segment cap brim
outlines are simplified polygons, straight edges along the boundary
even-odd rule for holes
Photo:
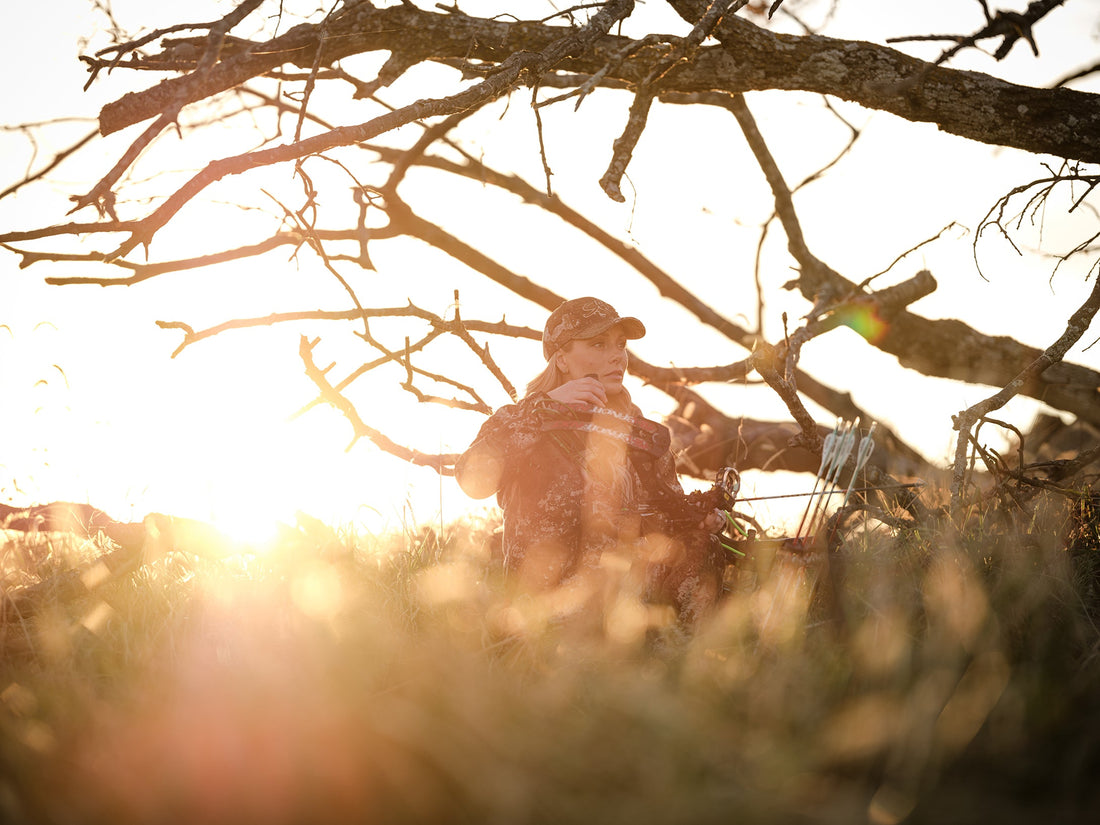
[[[574,340],[583,340],[597,336],[615,327],[622,329],[628,340],[640,339],[646,335],[646,329],[644,325],[639,319],[632,317],[619,317],[609,322],[599,324],[577,332],[573,337]]]
[[[548,360],[563,346],[569,341],[591,338],[599,335],[614,327],[621,328],[628,340],[640,339],[646,335],[646,329],[644,325],[639,319],[632,317],[618,317],[606,323],[598,323],[586,329],[574,330],[565,343],[557,344],[548,341],[544,332],[543,347],[544,357]]]
[[[639,319],[632,317],[625,317],[618,320],[612,326],[620,326],[629,340],[640,339],[646,335],[646,329],[643,323]]]

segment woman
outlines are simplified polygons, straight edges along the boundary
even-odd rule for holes
[[[612,306],[591,296],[567,301],[551,313],[543,332],[544,371],[528,385],[526,396],[517,404],[500,408],[482,427],[474,442],[458,461],[455,474],[462,489],[474,499],[496,494],[504,513],[503,549],[506,569],[526,588],[544,590],[596,570],[605,551],[626,549],[643,565],[648,597],[673,603],[683,617],[692,622],[718,598],[723,563],[711,546],[709,532],[725,524],[721,512],[704,513],[685,535],[669,536],[668,521],[652,518],[687,501],[676,475],[667,428],[642,416],[623,384],[628,362],[627,341],[643,337],[647,331],[639,319],[620,316]]]

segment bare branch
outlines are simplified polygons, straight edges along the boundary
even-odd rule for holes
[[[724,334],[731,340],[750,350],[757,337],[722,316],[706,303],[684,288],[682,284],[651,261],[634,246],[623,242],[562,202],[559,197],[541,191],[516,175],[506,175],[463,153],[466,161],[463,165],[433,155],[418,156],[411,162],[466,177],[472,180],[496,186],[515,194],[525,202],[539,206],[585,234],[628,264],[655,286],[661,295],[678,303],[702,322]],[[402,157],[402,153],[398,150],[372,145],[365,146],[391,162]]]
[[[693,92],[723,89],[729,93],[760,89],[794,89],[837,96],[914,121],[933,121],[947,131],[990,144],[1091,161],[1100,160],[1100,103],[1095,95],[1068,89],[1036,90],[973,73],[937,67],[888,48],[869,43],[850,43],[825,37],[774,34],[736,15],[725,15],[713,33],[726,46],[701,48],[693,61],[676,65],[661,81],[668,91]],[[540,51],[561,35],[561,28],[528,23],[517,29],[502,21],[479,20],[460,14],[439,15],[402,5],[377,10],[357,2],[333,18],[322,64],[328,67],[347,55],[379,50],[402,52],[412,59],[452,63],[475,60],[495,64],[516,48]],[[168,79],[154,88],[124,96],[101,112],[101,130],[106,134],[157,115],[180,89],[188,103],[224,92],[287,63],[312,66],[318,33],[316,26],[302,25],[279,37],[221,61],[201,83],[185,78]],[[593,50],[574,49],[562,69],[591,76],[606,68],[611,58],[635,41],[605,34],[584,42]],[[633,89],[651,72],[656,55],[644,50],[608,70],[605,82],[625,80]],[[698,0],[669,0],[694,25],[710,5]],[[1069,112],[1079,125],[1071,130],[1056,128]],[[984,101],[980,116],[969,102],[977,97]],[[897,89],[916,78],[921,81],[901,94]],[[554,86],[552,76],[542,76],[541,86]],[[820,71],[821,66],[835,66],[837,71]],[[1027,108],[1028,117],[1020,118],[1021,105]],[[834,82],[839,73],[846,79],[842,85]]]
[[[69,197],[75,204],[69,212],[71,214],[90,205],[94,205],[100,216],[109,215],[113,221],[119,221],[114,209],[115,197],[113,188],[141,154],[163,130],[175,122],[179,109],[167,111],[143,131],[141,135],[133,142],[111,169],[89,192],[83,195]]]
[[[515,86],[528,71],[536,76],[574,49],[584,47],[590,40],[603,33],[617,20],[628,13],[633,6],[632,0],[613,0],[586,27],[557,40],[541,53],[516,53],[503,62],[496,72],[481,83],[447,98],[425,99],[357,125],[340,128],[291,144],[215,161],[177,190],[153,213],[140,222],[140,229],[114,253],[113,257],[123,257],[139,245],[148,245],[157,231],[162,227],[188,202],[204,188],[228,175],[239,174],[253,168],[302,158],[338,147],[366,141],[400,126],[420,119],[457,113],[497,98]]]
[[[770,2],[754,2],[740,18],[741,0],[668,0],[691,29],[686,38],[651,32],[637,40],[609,33],[634,10],[627,0],[573,7],[542,21],[474,18],[450,7],[429,13],[408,2],[378,8],[366,1],[330,3],[332,14],[261,43],[230,36],[228,30],[261,2],[238,2],[232,14],[213,24],[182,25],[100,51],[91,64],[93,73],[110,67],[189,72],[107,105],[100,119],[105,134],[132,123],[142,134],[124,139],[109,171],[75,206],[96,205],[109,219],[0,234],[0,246],[20,256],[22,267],[42,261],[73,262],[49,283],[120,285],[286,249],[293,261],[316,267],[306,248],[349,294],[353,306],[234,319],[202,331],[181,320],[158,323],[183,335],[177,351],[231,329],[295,321],[344,321],[372,349],[351,363],[322,369],[318,403],[350,404],[343,391],[363,375],[401,371],[400,386],[421,401],[487,411],[478,391],[494,381],[513,399],[518,395],[481,333],[538,339],[536,330],[452,319],[410,309],[395,338],[364,290],[343,273],[372,266],[378,242],[401,237],[435,247],[523,301],[552,310],[561,300],[558,280],[544,284],[522,277],[523,265],[504,266],[494,246],[478,247],[429,220],[412,194],[435,173],[427,171],[401,188],[411,167],[458,175],[516,194],[611,251],[670,299],[754,354],[719,365],[660,366],[632,357],[634,374],[678,399],[688,398],[692,383],[745,379],[759,369],[787,405],[811,448],[813,422],[803,404],[810,397],[832,410],[856,408],[851,396],[820,385],[797,368],[804,344],[836,327],[849,326],[906,367],[1003,387],[1039,354],[1012,339],[985,336],[955,320],[928,321],[908,309],[936,286],[926,271],[903,283],[869,292],[883,273],[843,277],[810,249],[809,214],[799,214],[800,190],[835,167],[860,135],[849,122],[847,144],[796,185],[788,185],[741,93],[750,89],[795,89],[830,95],[824,105],[841,98],[982,140],[1057,155],[1100,158],[1100,97],[1066,89],[1027,89],[976,73],[955,72],[873,44],[819,37],[803,25],[805,36],[775,34],[762,26]],[[653,101],[723,107],[733,113],[769,185],[775,210],[760,227],[756,272],[789,265],[781,249],[774,260],[768,232],[781,225],[799,274],[791,283],[813,306],[776,345],[764,342],[762,288],[755,333],[723,317],[645,256],[565,205],[550,191],[547,152],[542,153],[545,189],[486,167],[470,147],[484,121],[455,128],[477,111],[526,85],[534,101],[542,88],[570,91],[534,106],[537,123],[542,106],[602,89],[627,89],[635,99],[600,185],[622,201],[621,182],[647,124]],[[149,254],[151,242],[217,181],[281,163],[290,163],[301,193],[281,199],[258,241],[168,262]],[[255,151],[207,155],[182,187],[149,199],[133,176],[135,160],[187,106],[202,102],[212,124],[245,114],[256,130]],[[1092,220],[1100,178],[1073,161],[1040,185],[1015,189],[988,214],[982,226],[1023,247],[1018,230],[1041,218],[1059,182],[1073,183],[1073,207]],[[1100,418],[1095,402],[1100,373],[1057,360],[1039,368],[1019,390],[1090,420]],[[431,63],[456,69],[425,98],[390,108],[374,94],[413,66]],[[434,369],[432,359],[445,343],[473,354],[485,370],[468,386]],[[370,52],[389,53],[376,79],[359,79],[341,65],[343,58]],[[336,165],[354,185],[329,193],[311,157]],[[367,102],[353,118],[321,93],[327,89]],[[1001,457],[982,446],[976,430],[967,435],[980,459],[1003,473]],[[147,203],[142,221],[118,221],[119,204]],[[39,179],[62,159],[64,152],[39,173],[35,155],[17,188]],[[1088,234],[1060,260],[1094,249],[1100,233]],[[205,28],[200,37],[163,38],[184,28]],[[932,238],[893,259],[889,271]],[[161,54],[141,53],[159,35]],[[369,145],[384,133],[396,148]],[[391,131],[414,122],[424,134],[409,131]],[[312,363],[314,340],[302,360]],[[438,143],[444,158],[427,154]]]
[[[90,132],[68,147],[56,153],[52,160],[41,169],[33,174],[29,174],[19,181],[0,192],[0,200],[14,193],[25,186],[44,177],[52,171],[63,161],[80,150],[98,135],[98,129]]]
[[[754,368],[782,400],[800,428],[801,432],[795,440],[798,444],[805,447],[813,453],[820,454],[822,449],[822,440],[816,423],[805,408],[798,396],[796,387],[779,371],[780,359],[776,348],[766,342],[760,344],[753,353],[752,360]]]
[[[449,476],[454,475],[454,465],[458,458],[457,454],[431,454],[397,444],[390,439],[381,431],[366,424],[361,418],[354,404],[332,387],[327,378],[324,370],[319,369],[313,360],[313,351],[321,339],[310,340],[304,334],[300,340],[299,353],[304,365],[307,376],[316,384],[324,401],[339,410],[352,425],[354,436],[352,444],[360,438],[366,438],[387,453],[419,466],[425,466],[433,468],[442,475]]]
[[[490,355],[488,345],[483,347],[476,342],[463,322],[461,316],[458,289],[454,294],[455,315],[451,331],[456,335],[475,353],[490,372],[497,379],[513,401],[518,399],[516,390]]]
[[[564,299],[553,291],[539,285],[501,265],[484,253],[460,240],[436,225],[415,214],[409,206],[402,201],[391,196],[385,206],[393,230],[419,239],[436,247],[519,296],[527,299],[549,310],[556,308]]]
[[[812,339],[841,326],[845,326],[855,331],[871,343],[876,344],[884,334],[894,316],[907,306],[935,291],[937,284],[931,273],[923,269],[909,280],[872,294],[862,294],[844,298],[834,302],[822,302],[811,311],[810,322],[790,335],[783,348],[786,365],[785,373],[793,384],[794,369],[803,346]]]
[[[992,396],[960,412],[954,420],[954,425],[959,434],[956,446],[951,493],[953,505],[957,505],[962,494],[970,433],[971,429],[978,420],[1001,407],[1030,384],[1039,382],[1044,371],[1062,360],[1065,354],[1083,335],[1100,309],[1100,278],[1094,280],[1093,290],[1085,301],[1071,317],[1062,335],[1003,388]]]
[[[1100,62],[1098,62],[1076,71],[1072,72],[1056,81],[1052,86],[1056,88],[1064,86],[1071,82],[1088,76],[1095,73],[1100,72]]]
[[[884,269],[867,277],[857,285],[857,289],[862,290],[869,286],[871,282],[892,270],[899,262],[923,247],[937,240],[950,230],[959,225],[953,221],[944,227],[935,235],[920,242],[914,246],[896,256],[892,262]]]
[[[609,198],[620,203],[625,202],[625,198],[621,191],[621,180],[630,161],[634,150],[646,124],[654,96],[650,90],[640,90],[634,99],[629,111],[627,123],[622,134],[613,143],[613,155],[607,170],[600,180],[600,185]]]
[[[93,204],[101,215],[106,214],[117,220],[114,210],[115,196],[112,189],[125,172],[131,167],[138,157],[166,127],[175,123],[182,108],[187,101],[182,93],[165,102],[157,119],[135,140],[107,174],[85,195],[71,197],[75,203],[71,213]],[[191,77],[203,78],[219,58],[223,42],[228,31],[260,5],[264,0],[245,0],[234,11],[209,26],[210,30],[205,42],[205,49],[198,61]],[[94,79],[99,67],[93,67],[89,85]]]
[[[87,90],[97,77],[99,71],[105,67],[109,69],[118,66],[123,56],[135,52],[143,46],[168,34],[186,30],[203,29],[209,30],[210,36],[209,43],[217,44],[218,52],[212,59],[220,58],[220,47],[227,33],[262,4],[263,0],[245,0],[241,5],[219,20],[206,23],[180,24],[155,30],[140,38],[125,43],[111,45],[96,52],[96,59],[113,52],[115,56],[109,63],[82,56],[82,60],[89,64],[90,77],[84,88]]]
[[[994,230],[1019,254],[1019,249],[1014,239],[1011,224],[1015,221],[1018,230],[1026,215],[1035,215],[1055,190],[1062,184],[1085,184],[1085,191],[1076,197],[1073,204],[1068,211],[1075,211],[1100,185],[1100,174],[1084,174],[1076,164],[1063,167],[1063,171],[1016,186],[997,200],[978,224],[972,247],[975,265],[980,275],[985,277],[978,253],[979,242],[987,230]],[[1006,211],[1017,198],[1030,192],[1025,205],[1014,219],[1006,218]],[[1075,255],[1089,250],[1094,235],[1060,257],[1060,264]]]
[[[1020,364],[1034,360],[1040,352],[1011,339],[984,335],[955,319],[928,320],[902,309],[895,314],[877,342],[878,349],[896,356],[901,364],[931,376],[958,377],[958,364],[967,364],[967,380],[998,386],[1012,380]],[[800,277],[788,286],[797,285],[806,298],[821,307],[858,294],[857,287],[811,253],[805,242],[790,191],[743,101],[731,97],[731,107],[772,189],[781,223],[788,236],[788,249],[801,267]],[[1060,363],[1059,368],[1067,372],[1060,379],[1048,374],[1038,383],[1026,385],[1022,391],[1095,423],[1100,422],[1100,408],[1095,402],[1096,389],[1100,386],[1100,372]]]
[[[768,89],[797,90],[834,95],[872,109],[887,111],[912,122],[935,122],[942,130],[984,142],[1091,162],[1100,162],[1100,96],[1063,88],[1034,90],[1000,81],[987,86],[988,76],[936,66],[885,47],[844,41],[816,35],[810,38],[767,31],[738,16],[725,16],[713,32],[723,52],[737,66],[736,81],[725,83],[712,72],[710,86],[687,89],[686,77],[675,71],[676,87],[683,92],[722,89],[728,92]],[[683,19],[694,22],[706,7],[704,0],[667,0]],[[1038,133],[1061,132],[1057,147]],[[1077,122],[1073,129],[1059,128],[1070,116]],[[983,100],[979,112],[970,104],[977,99]],[[844,83],[831,82],[842,75]],[[693,68],[702,68],[698,59]]]
[[[987,22],[981,30],[969,35],[925,35],[889,38],[886,43],[896,43],[922,41],[953,41],[956,45],[946,51],[935,61],[935,65],[942,65],[964,49],[975,47],[980,41],[992,38],[1001,38],[1001,42],[994,55],[996,60],[1003,60],[1019,40],[1026,40],[1034,56],[1038,58],[1039,52],[1033,30],[1034,26],[1051,11],[1064,4],[1065,0],[1033,0],[1023,13],[999,10],[991,16],[986,3],[981,3]]]
[[[747,141],[771,188],[776,205],[776,211],[788,239],[788,249],[801,268],[799,283],[803,292],[808,298],[841,277],[810,252],[804,238],[791,193],[742,95],[735,95],[727,97],[727,107],[737,120]]]
[[[262,317],[235,319],[198,331],[181,321],[156,321],[157,326],[166,329],[178,329],[184,332],[184,339],[171,357],[174,357],[191,345],[231,330],[245,329],[301,321],[342,321],[357,320],[364,314],[371,318],[394,317],[415,317],[428,321],[440,332],[450,331],[448,324],[434,314],[410,305],[403,307],[368,307],[360,310],[320,310],[273,313]],[[514,326],[503,322],[465,321],[461,323],[467,331],[481,332],[513,338],[523,338],[536,341],[541,339],[541,332],[525,327]],[[376,365],[389,362],[389,358],[379,359]],[[347,387],[347,382],[336,386],[341,390]]]
[[[600,186],[613,201],[624,202],[625,198],[621,191],[621,180],[645,128],[649,113],[661,79],[678,63],[690,59],[698,49],[703,40],[712,33],[724,14],[732,14],[745,5],[749,0],[711,0],[710,5],[688,35],[677,42],[671,53],[659,59],[653,68],[640,83],[628,114],[627,122],[620,137],[614,141],[612,158],[606,171],[600,180]]]

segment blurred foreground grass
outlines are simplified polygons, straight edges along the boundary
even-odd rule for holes
[[[811,569],[743,562],[720,613],[690,637],[678,631],[667,615],[612,587],[620,566],[609,560],[607,588],[540,601],[509,592],[490,561],[490,523],[452,524],[440,543],[433,534],[363,537],[302,528],[281,552],[215,561],[170,554],[75,601],[47,600],[34,614],[4,622],[0,644],[0,821],[38,823],[689,823],[1100,822],[1100,554],[1094,536],[1071,534],[1064,512],[1020,527],[989,519],[894,536],[874,533],[850,540],[833,562],[839,580],[833,606],[808,591]],[[7,595],[103,552],[102,542],[4,532],[1,568]]]

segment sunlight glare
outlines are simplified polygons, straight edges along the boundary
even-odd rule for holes
[[[295,604],[305,615],[318,620],[333,620],[343,608],[345,601],[345,594],[338,572],[330,563],[315,563],[297,574],[291,586],[291,597]]]

